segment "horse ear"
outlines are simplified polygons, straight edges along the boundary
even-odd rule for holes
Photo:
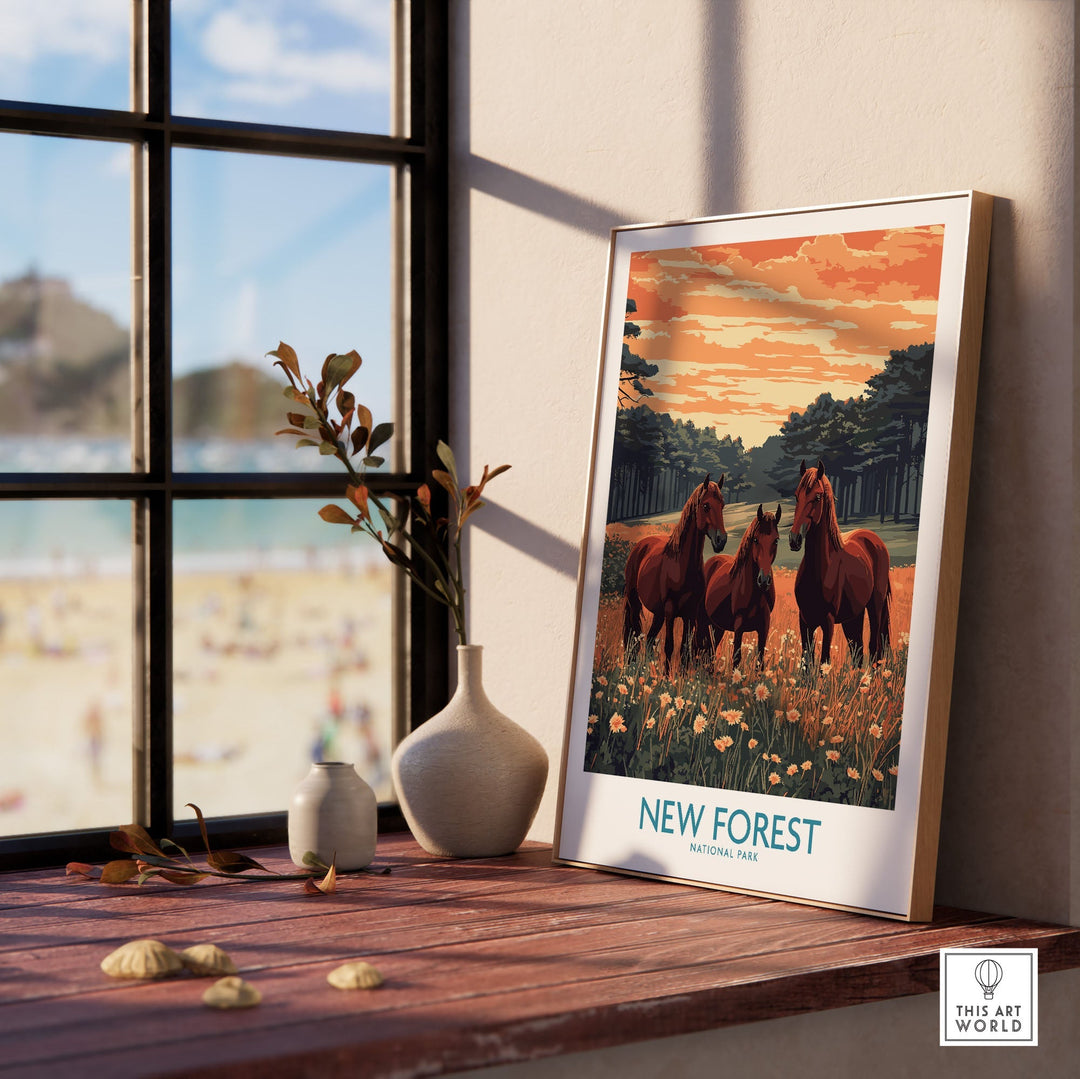
[[[710,480],[710,474],[706,473],[702,486],[706,488],[708,487]]]
[[[817,469],[819,478],[823,478],[826,472],[824,463],[820,457],[817,463]]]
[[[759,504],[757,511],[757,517],[759,521],[763,519],[764,514],[763,513],[763,505]]]
[[[717,486],[722,487],[725,480],[726,474],[721,474],[720,478],[717,481]]]
[[[781,506],[778,502],[775,518],[775,522],[778,527],[780,521],[781,515]]]
[[[806,470],[806,463],[804,458],[800,464],[800,477],[804,474]]]

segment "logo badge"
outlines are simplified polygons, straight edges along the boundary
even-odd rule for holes
[[[1038,970],[1037,949],[1002,949],[957,948],[940,950],[940,1045],[1010,1045],[1038,1045]]]

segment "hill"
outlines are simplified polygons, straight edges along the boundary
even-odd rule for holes
[[[75,296],[67,280],[30,273],[0,284],[0,435],[73,435],[127,437],[130,430],[131,398],[129,331],[109,315]],[[173,425],[176,438],[203,438],[211,435],[236,439],[270,438],[283,424],[284,405],[280,383],[269,373],[237,359],[223,365],[199,370],[177,378],[173,386]]]

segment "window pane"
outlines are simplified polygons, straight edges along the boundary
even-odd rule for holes
[[[297,350],[305,372],[315,380],[326,354],[357,349],[365,363],[350,386],[379,422],[391,419],[391,283],[390,168],[381,166],[186,149],[173,151],[173,414],[176,470],[244,472],[341,469],[341,465],[311,449],[294,450],[295,439],[273,436],[285,423],[284,377],[265,354],[283,340]]]
[[[130,146],[124,144],[6,134],[0,136],[0,471],[129,471],[131,467],[130,310]]]
[[[4,0],[0,7],[0,98],[54,104],[127,110],[130,106],[131,0],[48,0]]]
[[[314,4],[307,0],[220,0],[212,5],[199,0],[172,0],[172,34],[173,111],[176,115],[385,134],[390,132],[392,71],[391,67],[393,0],[336,0]]]
[[[132,513],[130,503],[87,501],[0,501],[0,684],[4,693],[0,718],[0,835],[119,826],[132,818]]]
[[[374,543],[344,527],[324,523],[316,513],[325,500],[199,500],[174,504],[174,786],[177,818],[188,819],[187,801],[213,816],[282,811],[314,759],[351,761],[383,801],[391,797],[389,770],[392,728],[392,682],[391,569]]]

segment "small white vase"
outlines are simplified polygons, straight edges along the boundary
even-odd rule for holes
[[[423,848],[434,855],[456,857],[488,857],[511,853],[521,844],[532,822],[544,790],[548,769],[548,757],[537,739],[498,710],[487,697],[482,684],[482,645],[458,646],[458,686],[447,706],[400,742],[392,757],[392,772],[399,803],[412,833]]]
[[[328,866],[333,860],[338,870],[358,869],[370,864],[375,854],[377,834],[377,801],[373,790],[356,772],[352,764],[337,762],[319,762],[312,765],[308,774],[295,790],[288,811],[288,836],[290,856],[295,864],[302,865],[304,853],[312,851]]]

